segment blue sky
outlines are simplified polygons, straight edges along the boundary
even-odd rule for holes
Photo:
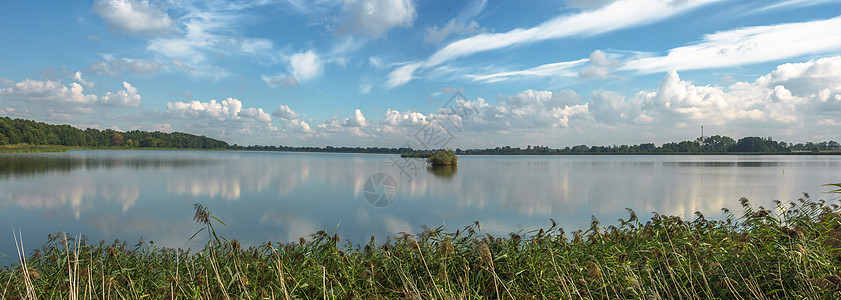
[[[560,147],[582,144],[597,145],[655,143],[696,139],[703,124],[706,135],[767,136],[792,142],[838,140],[841,129],[841,2],[820,0],[736,1],[713,0],[421,1],[400,0],[312,1],[145,1],[133,0],[81,1],[37,1],[6,1],[0,12],[0,115],[97,129],[178,131],[205,135],[240,144],[311,146],[370,146],[422,148],[434,133],[448,133],[435,146],[473,148],[537,145]]]

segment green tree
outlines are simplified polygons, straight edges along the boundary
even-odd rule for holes
[[[716,135],[714,136],[706,137],[703,141],[703,147],[702,147],[705,152],[727,152],[729,148],[734,146],[736,143],[736,141],[729,137],[725,136]]]

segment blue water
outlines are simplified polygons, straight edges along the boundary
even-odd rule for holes
[[[39,247],[47,240],[47,234],[61,231],[87,237],[92,241],[121,239],[135,244],[140,238],[165,247],[199,248],[207,238],[202,235],[189,242],[189,238],[202,226],[193,222],[193,203],[202,203],[229,227],[217,226],[218,233],[251,246],[266,242],[291,242],[320,230],[335,231],[346,241],[365,244],[372,235],[381,241],[400,232],[419,233],[422,225],[446,227],[453,231],[480,220],[483,230],[495,235],[550,226],[550,217],[569,231],[588,226],[593,215],[605,226],[616,223],[617,218],[627,218],[625,207],[635,209],[640,216],[650,216],[650,211],[690,218],[699,210],[709,218],[721,217],[721,207],[738,208],[738,198],[747,197],[755,204],[773,208],[772,200],[796,200],[806,191],[814,198],[835,199],[822,184],[841,181],[841,156],[460,156],[458,169],[428,169],[422,159],[403,159],[396,155],[318,153],[203,151],[86,151],[46,154],[0,154],[0,254],[0,264],[6,265],[17,262],[12,230],[21,230],[27,251]],[[394,182],[373,182],[375,189],[366,189],[366,181],[376,173],[386,173]],[[391,204],[380,208],[370,204],[366,196],[386,195]]]

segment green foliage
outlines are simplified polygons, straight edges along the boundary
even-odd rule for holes
[[[735,152],[748,153],[752,152],[767,153],[780,153],[791,152],[785,142],[775,142],[772,138],[746,137],[745,138],[739,139],[737,143],[728,149],[728,152]]]
[[[132,246],[120,241],[91,244],[87,240],[62,233],[50,236],[47,243],[26,257],[26,268],[19,266],[0,267],[0,298],[74,298],[183,298],[201,299],[242,298],[313,299],[317,298],[360,299],[487,299],[492,298],[525,299],[838,299],[841,295],[841,216],[838,205],[812,200],[806,195],[797,201],[777,204],[775,209],[754,208],[747,199],[742,199],[742,212],[737,216],[726,209],[722,220],[708,220],[698,211],[693,221],[654,213],[650,220],[641,220],[629,209],[629,218],[605,228],[594,218],[588,229],[567,233],[553,222],[549,228],[497,237],[485,233],[478,222],[452,233],[443,227],[427,228],[419,235],[404,234],[380,243],[373,241],[361,246],[342,243],[338,235],[321,231],[290,244],[268,243],[243,250],[237,240],[226,240],[209,235],[210,242],[198,252],[156,247],[154,242],[141,241]],[[214,220],[206,208],[198,206],[196,220],[205,226]]]
[[[437,152],[433,154],[427,158],[427,163],[428,163],[434,166],[453,166],[457,165],[458,161],[456,154],[449,150],[443,150]]]
[[[23,119],[13,119],[6,117],[0,117],[0,145],[15,145],[19,144],[65,146],[78,147],[145,147],[203,149],[226,149],[230,147],[226,142],[206,137],[176,132],[171,133],[135,131],[121,132],[108,129],[102,131],[90,128],[83,130],[66,125],[54,125]]]
[[[825,184],[825,186],[828,186],[837,188],[839,189],[832,190],[828,192],[831,193],[836,193],[841,194],[841,183],[837,183],[833,184]]]

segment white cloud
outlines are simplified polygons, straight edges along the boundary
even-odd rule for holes
[[[636,116],[640,114],[639,107],[625,101],[625,96],[617,92],[601,90],[592,91],[591,99],[588,103],[588,112],[596,121],[611,125],[627,124],[632,122]]]
[[[366,120],[362,113],[360,109],[356,109],[354,112],[353,116],[350,117],[344,120],[343,125],[347,127],[365,127],[367,124]]]
[[[803,7],[812,6],[833,2],[835,0],[787,0],[774,3],[769,0],[770,5],[757,9],[751,12],[752,13],[762,12],[767,11],[781,9],[790,9]]]
[[[153,132],[154,131],[167,132],[167,133],[172,132],[174,131],[171,124],[165,123],[159,123],[152,127]]]
[[[750,27],[719,32],[704,36],[703,41],[693,45],[671,49],[666,56],[645,57],[629,61],[620,69],[636,71],[643,74],[661,72],[672,70],[687,70],[729,67],[778,60],[812,54],[827,53],[841,49],[841,31],[836,29],[841,27],[841,16],[830,19],[817,21]]]
[[[14,107],[10,106],[5,108],[0,109],[0,114],[7,116],[15,116],[28,117],[29,113],[27,109],[20,110]]]
[[[359,128],[364,127],[368,125],[366,119],[360,109],[355,109],[354,113],[352,116],[339,120],[339,116],[335,115],[323,123],[318,125],[318,127],[323,129],[350,128]]]
[[[271,114],[282,119],[287,119],[291,120],[294,119],[298,119],[302,117],[302,115],[294,112],[288,105],[280,105],[276,111]]]
[[[82,72],[80,71],[78,71],[73,74],[72,78],[86,87],[91,88],[95,85],[94,84],[93,82],[89,82],[82,78]]]
[[[574,61],[564,62],[546,64],[525,70],[501,72],[484,75],[467,75],[475,81],[480,81],[489,83],[524,77],[574,77],[579,75],[571,69],[581,66],[588,62],[587,58]]]
[[[778,127],[793,128],[810,128],[816,124],[813,120],[825,120],[829,117],[836,117],[841,110],[841,56],[823,58],[802,63],[789,63],[780,65],[773,71],[750,82],[737,82],[727,87],[696,85],[681,79],[676,71],[671,71],[661,80],[657,91],[642,91],[625,101],[625,96],[611,92],[596,91],[590,103],[590,113],[596,121],[610,125],[657,124],[664,125],[685,124],[702,124],[724,126],[738,126],[746,128]]]
[[[407,83],[413,79],[413,75],[416,70],[421,67],[421,63],[411,63],[402,66],[396,69],[389,73],[388,78],[389,76],[386,86],[390,88],[396,87]]]
[[[219,67],[209,63],[211,57],[219,58],[225,56],[247,56],[265,63],[272,64],[278,61],[279,57],[274,50],[274,45],[270,39],[244,37],[236,34],[243,21],[247,17],[244,11],[266,3],[260,2],[249,2],[233,4],[214,3],[203,5],[191,2],[173,2],[172,5],[179,5],[178,9],[187,13],[178,20],[181,26],[176,35],[156,37],[150,40],[146,50],[154,53],[162,61],[170,61],[175,67],[186,71],[190,71],[192,75],[204,77],[223,78],[232,74]]]
[[[415,4],[413,0],[345,0],[342,10],[347,16],[347,21],[337,30],[340,32],[351,32],[376,38],[380,37],[392,28],[400,26],[407,27],[411,26],[416,17]]]
[[[535,27],[525,29],[519,28],[503,33],[481,34],[453,42],[435,53],[417,67],[413,69],[405,69],[399,73],[392,72],[389,81],[397,84],[392,86],[404,84],[413,78],[411,73],[421,67],[426,68],[431,68],[451,60],[481,52],[494,50],[546,40],[564,38],[574,36],[591,36],[621,29],[653,23],[685,12],[703,5],[720,0],[688,0],[679,2],[660,0],[624,0],[614,2],[596,10],[567,15],[562,15],[547,21]],[[403,80],[393,80],[393,75],[400,76]]]
[[[304,116],[295,112],[287,105],[280,105],[277,110],[272,113],[273,116],[280,118],[282,126],[278,126],[286,129],[290,129],[297,132],[306,132],[308,133],[312,131],[308,123],[300,119]]]
[[[427,123],[427,116],[421,113],[412,111],[400,112],[395,110],[387,109],[383,119],[380,122],[381,124],[389,126],[421,126]]]
[[[452,109],[441,109],[428,117],[433,120],[440,120],[449,126],[450,124],[461,129],[476,132],[486,132],[490,130],[500,132],[512,130],[544,128],[545,129],[557,127],[564,128],[569,127],[571,120],[587,118],[587,106],[575,92],[567,90],[557,92],[527,90],[520,93],[506,97],[500,96],[499,103],[491,105],[481,98],[472,101],[457,99],[455,105]]]
[[[64,85],[59,81],[39,81],[27,79],[20,82],[11,84],[11,87],[0,89],[0,97],[6,97],[28,101],[37,102],[69,103],[76,104],[91,104],[97,101],[97,96],[92,94],[84,94],[84,88],[79,83],[75,82],[70,83],[69,87]]]
[[[306,52],[300,52],[293,55],[290,58],[291,71],[295,79],[299,81],[305,81],[319,77],[323,71],[323,63],[317,54],[310,50]]]
[[[209,120],[231,124],[249,122],[253,122],[263,124],[270,126],[271,118],[269,114],[264,112],[262,108],[243,108],[242,102],[234,98],[229,98],[220,102],[213,100],[206,102],[195,101],[185,102],[167,102],[165,115],[181,119],[204,120]]]
[[[141,103],[141,96],[137,93],[137,89],[127,82],[124,81],[123,84],[125,90],[121,90],[114,93],[108,92],[100,98],[101,102],[106,105],[120,107],[140,107]]]
[[[591,53],[589,60],[589,65],[580,72],[579,75],[582,78],[591,78],[606,79],[611,68],[615,67],[619,65],[619,61],[614,59],[609,58],[607,54],[600,50],[596,50]]]
[[[93,11],[99,14],[106,22],[111,29],[130,34],[158,34],[167,33],[173,27],[175,23],[166,12],[166,9],[159,5],[153,5],[147,0],[99,0],[94,3],[93,7]]]

